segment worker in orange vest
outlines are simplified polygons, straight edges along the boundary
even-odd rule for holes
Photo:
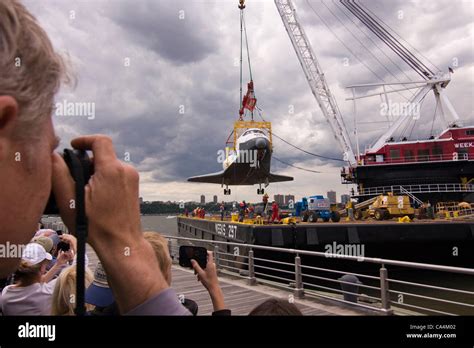
[[[278,204],[274,201],[272,203],[272,213],[271,222],[278,221],[279,221],[279,208]]]

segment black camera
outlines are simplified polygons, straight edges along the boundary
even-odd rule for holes
[[[62,156],[74,180],[77,181],[77,174],[82,172],[84,184],[87,184],[94,171],[93,168],[93,164],[86,151],[82,150],[77,150],[65,149]],[[59,215],[59,210],[53,192],[51,192],[47,205],[44,212],[44,215]]]
[[[57,249],[58,251],[62,251],[66,252],[70,250],[70,244],[66,242],[62,241],[60,241],[57,245]]]

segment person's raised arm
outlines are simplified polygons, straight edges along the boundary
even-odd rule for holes
[[[141,229],[138,191],[139,181],[138,172],[132,167],[119,161],[116,156],[111,138],[101,135],[93,135],[80,137],[73,140],[71,144],[76,149],[89,150],[93,151],[94,173],[85,188],[85,203],[89,229],[88,241],[95,250],[105,269],[108,279],[121,313],[125,313],[133,309],[168,287],[157,261],[151,246],[143,237]],[[70,230],[74,232],[74,209],[70,209],[70,200],[74,198],[74,184],[64,161],[59,155],[54,155],[53,164],[53,187],[62,218],[67,223]]]
[[[41,281],[43,283],[47,283],[51,281],[57,274],[61,272],[63,268],[67,263],[68,262],[73,259],[75,253],[71,250],[67,252],[59,251],[58,257],[56,261],[56,262],[47,273],[42,276]]]
[[[207,290],[211,298],[213,304],[214,312],[220,311],[225,309],[224,297],[221,289],[219,285],[216,266],[213,259],[213,253],[208,250],[208,260],[206,266],[204,270],[199,266],[198,262],[192,259],[191,262],[194,269],[197,275],[198,281],[200,281]]]

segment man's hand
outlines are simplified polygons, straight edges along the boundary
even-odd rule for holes
[[[205,270],[204,270],[199,266],[198,262],[193,259],[191,261],[193,268],[196,272],[198,281],[200,281],[210,294],[211,299],[213,303],[214,311],[217,311],[225,309],[224,298],[222,291],[219,285],[216,266],[213,259],[213,253],[208,250],[208,259]]]
[[[111,138],[101,135],[94,135],[75,138],[71,143],[74,148],[93,152],[94,173],[85,188],[85,206],[88,219],[88,241],[95,250],[104,267],[121,313],[126,313],[168,287],[159,267],[158,262],[151,246],[143,237],[141,229],[139,199],[138,195],[139,177],[138,173],[132,166],[124,164],[117,159]],[[61,171],[56,187],[66,196],[62,200],[67,200],[73,191],[69,181],[65,177],[64,167],[59,161],[54,167]],[[70,214],[64,218],[71,218]]]
[[[111,138],[100,135],[95,136],[86,136],[74,139],[71,144],[75,149],[90,150],[94,153],[94,173],[85,188],[86,213],[89,221],[89,240],[92,246],[114,243],[131,247],[130,243],[134,243],[142,237],[140,217],[139,196],[139,174],[132,166],[122,163],[117,159]]]

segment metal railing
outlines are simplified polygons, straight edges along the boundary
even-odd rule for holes
[[[412,200],[412,201],[417,203],[417,204],[421,206],[424,202],[422,201],[414,195],[409,191],[405,189],[405,188],[401,186],[400,189],[401,193],[404,194],[408,195]]]
[[[62,233],[68,233],[68,229],[67,227],[58,216],[49,216],[47,217],[43,217],[41,218],[41,222],[44,226],[45,229],[51,229],[55,231],[60,230],[64,232]]]
[[[359,190],[356,196],[361,196],[376,195],[385,194],[391,192],[395,194],[406,194],[407,192],[411,194],[422,193],[434,193],[457,192],[474,192],[474,184],[463,184],[454,183],[450,184],[430,184],[408,185],[398,185],[384,186],[364,188]]]
[[[435,209],[439,217],[444,217],[447,219],[457,219],[470,218],[474,217],[474,203],[470,204],[466,202],[438,202]]]
[[[404,267],[409,269],[426,270],[474,276],[474,269],[411,262],[376,258],[369,258],[358,256],[344,255],[313,251],[219,241],[183,237],[163,236],[169,240],[170,254],[177,254],[177,245],[173,245],[172,240],[195,244],[213,245],[215,263],[218,270],[247,280],[249,285],[254,285],[258,283],[268,284],[291,291],[296,298],[306,297],[327,299],[386,314],[394,314],[393,305],[397,311],[416,310],[416,314],[425,314],[460,315],[459,311],[468,311],[474,315],[474,291],[437,286],[398,279],[393,279],[388,276],[388,266]],[[379,265],[378,270],[378,276],[313,266],[305,263],[306,259],[301,256],[351,261],[362,263]],[[391,288],[392,284],[412,287],[416,289],[435,290],[450,295],[469,297],[467,301],[454,301],[449,298],[441,297],[405,290],[401,291]],[[265,258],[255,257],[254,250],[270,251],[294,255],[294,262],[287,262]],[[423,306],[405,301],[400,302],[400,296],[428,301],[435,304]],[[233,246],[249,252],[245,255],[238,253],[230,253],[222,251],[219,247]],[[356,283],[352,280],[342,277],[335,279],[329,275],[353,276],[364,279],[365,283],[361,282]],[[448,304],[456,310],[449,312],[439,308],[439,304],[444,305]],[[359,293],[359,288],[365,289],[370,295]],[[338,284],[342,289],[327,284]]]
[[[360,165],[361,166],[369,166],[391,164],[400,164],[423,163],[455,161],[465,161],[474,160],[474,156],[467,153],[455,153],[453,154],[425,155],[409,156],[388,159],[384,158],[380,161],[377,160],[376,155],[367,155],[369,156],[373,156],[373,159],[371,159],[366,156]]]

